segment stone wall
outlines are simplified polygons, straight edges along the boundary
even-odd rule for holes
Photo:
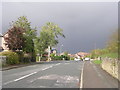
[[[104,70],[110,74],[114,77],[118,79],[119,79],[119,75],[118,77],[119,73],[118,75],[119,70],[118,72],[118,68],[119,64],[118,66],[118,60],[116,59],[106,58],[102,58],[102,62],[101,66],[103,69]]]
[[[2,64],[6,64],[6,56],[0,56],[0,67]]]

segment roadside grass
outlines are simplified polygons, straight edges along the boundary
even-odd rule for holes
[[[96,64],[101,64],[103,62],[100,60],[94,60],[93,63]]]
[[[107,54],[101,55],[100,57],[106,58],[104,57],[114,58],[118,58],[118,53],[109,53]]]

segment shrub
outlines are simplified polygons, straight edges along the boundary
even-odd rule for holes
[[[23,59],[24,60],[21,62],[26,63],[30,62],[31,58],[31,55],[29,53],[25,53]]]
[[[53,61],[55,58],[55,54],[53,52],[50,56]]]
[[[32,53],[31,62],[36,62],[36,56],[35,52]]]
[[[5,52],[0,52],[0,56],[6,56],[7,57],[6,60],[6,64],[13,65],[14,64],[18,64],[19,62],[19,58],[18,54],[12,51],[3,51]]]
[[[19,58],[19,62],[22,62],[23,60],[24,55],[22,51],[17,51],[16,53],[18,54]]]
[[[61,57],[59,56],[54,56],[54,60],[61,60]]]
[[[39,61],[39,56],[36,56],[36,61]]]
[[[69,58],[72,60],[74,60],[74,57]]]

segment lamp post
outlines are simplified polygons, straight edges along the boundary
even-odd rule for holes
[[[61,55],[63,45],[64,44],[60,45],[60,53]]]

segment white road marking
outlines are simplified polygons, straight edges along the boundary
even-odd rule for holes
[[[43,68],[42,71],[49,69],[49,67],[45,68]]]
[[[2,85],[6,85],[15,81],[9,81],[7,82]]]
[[[14,80],[15,82],[25,78],[37,73],[38,72],[34,72],[32,73],[19,78]]]
[[[84,66],[85,62],[84,61],[83,66],[81,73],[81,77],[80,84],[80,88],[83,88],[83,78]]]
[[[35,72],[31,73],[22,77],[19,78],[12,81],[9,81],[3,84],[3,85],[7,85],[7,84],[21,80],[28,77],[37,73],[38,72]],[[43,71],[53,67],[53,66],[49,66],[49,67],[44,68],[40,71]],[[62,63],[57,63],[59,64],[53,65],[56,66],[61,64]]]
[[[50,67],[43,68],[42,71],[46,70],[53,67],[54,66],[48,66]]]
[[[67,64],[71,64],[69,63],[65,63],[65,65]]]
[[[56,66],[62,64],[60,63],[59,63],[54,66]]]

